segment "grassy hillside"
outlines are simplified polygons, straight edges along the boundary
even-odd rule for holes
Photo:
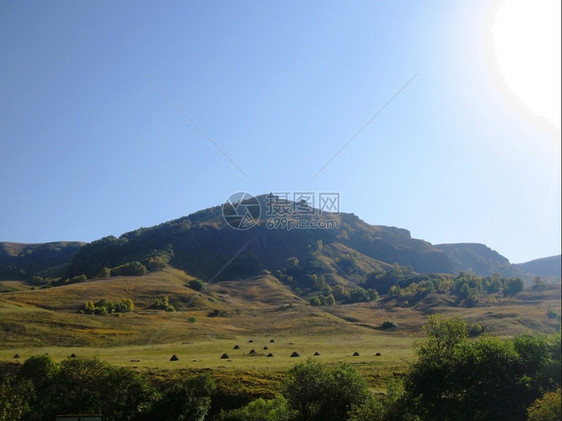
[[[519,264],[515,265],[524,271],[538,275],[542,277],[552,278],[560,280],[562,273],[562,256],[558,255],[534,260],[529,262]]]
[[[10,283],[18,287],[0,294],[0,341],[3,349],[38,347],[71,347],[146,346],[189,343],[193,341],[245,341],[253,337],[298,338],[317,337],[328,343],[335,337],[360,337],[372,340],[388,334],[408,341],[421,335],[425,315],[436,313],[462,316],[470,323],[480,323],[486,332],[502,335],[511,335],[534,332],[553,332],[560,323],[545,316],[549,307],[560,313],[560,285],[526,290],[513,297],[496,296],[493,304],[483,301],[471,308],[456,306],[453,298],[448,295],[432,293],[406,307],[403,301],[387,295],[377,301],[317,307],[309,305],[308,299],[297,296],[274,276],[269,275],[209,284],[205,290],[198,292],[189,287],[189,282],[195,278],[176,269],[168,269],[138,277],[120,277],[44,289],[31,290],[28,284]],[[118,315],[101,316],[77,313],[78,309],[86,302],[104,299],[117,301],[131,298],[135,306],[134,311]],[[169,302],[177,311],[168,312],[151,308],[156,298],[169,296]],[[379,328],[386,319],[397,323],[398,328],[388,333]]]

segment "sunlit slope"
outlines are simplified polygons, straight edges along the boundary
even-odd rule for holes
[[[351,335],[375,335],[388,334],[379,328],[384,321],[394,320],[399,326],[392,334],[414,338],[423,335],[422,325],[426,315],[434,313],[464,317],[470,323],[480,323],[487,332],[503,335],[537,332],[553,332],[559,323],[546,317],[547,309],[553,308],[560,312],[560,286],[554,286],[544,290],[526,290],[514,297],[498,297],[498,302],[492,305],[483,304],[473,308],[456,308],[447,296],[432,294],[406,308],[388,296],[374,302],[319,307],[311,306],[308,301],[296,295],[273,275],[264,275],[243,279],[210,283],[205,290],[198,292],[189,287],[189,282],[195,278],[177,269],[168,269],[138,277],[120,277],[44,289],[30,289],[0,293],[0,341],[2,349],[23,346],[111,346],[148,345],[194,341],[211,338],[228,340],[243,337],[274,335],[280,337],[300,336],[342,338]],[[78,309],[87,301],[107,300],[118,301],[127,298],[133,300],[135,307],[132,312],[108,316],[79,314]],[[166,296],[176,312],[169,312],[151,308],[155,300]]]

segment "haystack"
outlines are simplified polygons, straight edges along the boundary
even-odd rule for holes
[[[263,350],[268,350],[268,348],[269,347],[265,346],[264,345]]]
[[[274,343],[275,341],[276,340],[272,339],[271,338],[270,343]]]
[[[238,350],[236,349],[240,349],[239,345],[235,345],[233,349]]]
[[[298,357],[300,356],[296,351],[292,353],[290,357]]]
[[[75,353],[72,353],[70,356],[70,358],[76,358],[77,357]]]
[[[170,359],[170,361],[178,361],[179,359],[179,358],[175,353]]]
[[[228,354],[227,353],[223,353],[220,358],[223,359],[228,359],[230,358]]]
[[[354,356],[359,356],[359,353],[358,352],[354,352],[353,355]]]
[[[16,354],[12,357],[15,359],[19,359],[20,357],[20,355],[18,354]]]
[[[381,356],[381,354],[382,353],[378,352],[374,355],[379,356]]]
[[[271,353],[270,353],[266,356],[269,357],[273,357],[275,356]]]
[[[256,353],[256,352],[253,348],[249,353],[249,355],[255,355]]]
[[[252,343],[254,342],[253,339],[251,339],[247,342]]]
[[[314,355],[315,356],[319,356],[320,355],[319,352],[315,352]]]

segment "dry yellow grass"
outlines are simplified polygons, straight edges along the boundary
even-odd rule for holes
[[[554,331],[558,323],[546,318],[546,311],[550,306],[560,311],[560,288],[543,291],[525,291],[515,298],[498,297],[498,304],[468,308],[451,307],[442,296],[434,296],[411,307],[400,307],[392,300],[328,307],[313,307],[305,300],[296,296],[275,278],[267,275],[244,280],[212,284],[200,294],[185,286],[194,278],[178,270],[168,269],[141,277],[114,278],[48,289],[31,290],[18,283],[20,290],[0,293],[0,360],[11,360],[16,351],[23,359],[35,354],[47,352],[58,360],[74,352],[78,355],[95,356],[114,364],[148,370],[176,369],[195,370],[211,369],[231,373],[244,371],[276,375],[317,352],[320,360],[333,364],[344,361],[352,363],[376,385],[382,385],[385,378],[404,371],[412,357],[412,342],[423,335],[422,326],[427,314],[434,313],[462,317],[469,323],[480,322],[487,331],[500,336]],[[78,314],[75,310],[86,301],[96,301],[102,298],[117,300],[132,298],[135,304],[135,311],[117,317]],[[155,298],[166,295],[181,310],[174,313],[148,309]],[[386,320],[394,320],[400,327],[389,334],[378,327]],[[225,317],[209,317],[212,310],[220,310]],[[176,362],[168,361],[173,353],[181,358]],[[297,351],[302,357],[290,358],[292,351]],[[252,357],[247,354],[253,348],[259,355]],[[219,359],[226,351],[230,359]],[[275,355],[271,359],[265,356],[270,352]],[[359,352],[359,357],[352,357],[353,352]],[[240,350],[232,349],[238,343]]]

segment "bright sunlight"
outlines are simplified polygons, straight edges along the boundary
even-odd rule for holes
[[[491,36],[493,54],[499,78],[503,81],[503,89],[512,103],[514,95],[520,104],[513,104],[520,108],[524,104],[525,112],[535,119],[538,117],[559,134],[561,125],[561,0],[503,0],[499,4],[492,19]]]

